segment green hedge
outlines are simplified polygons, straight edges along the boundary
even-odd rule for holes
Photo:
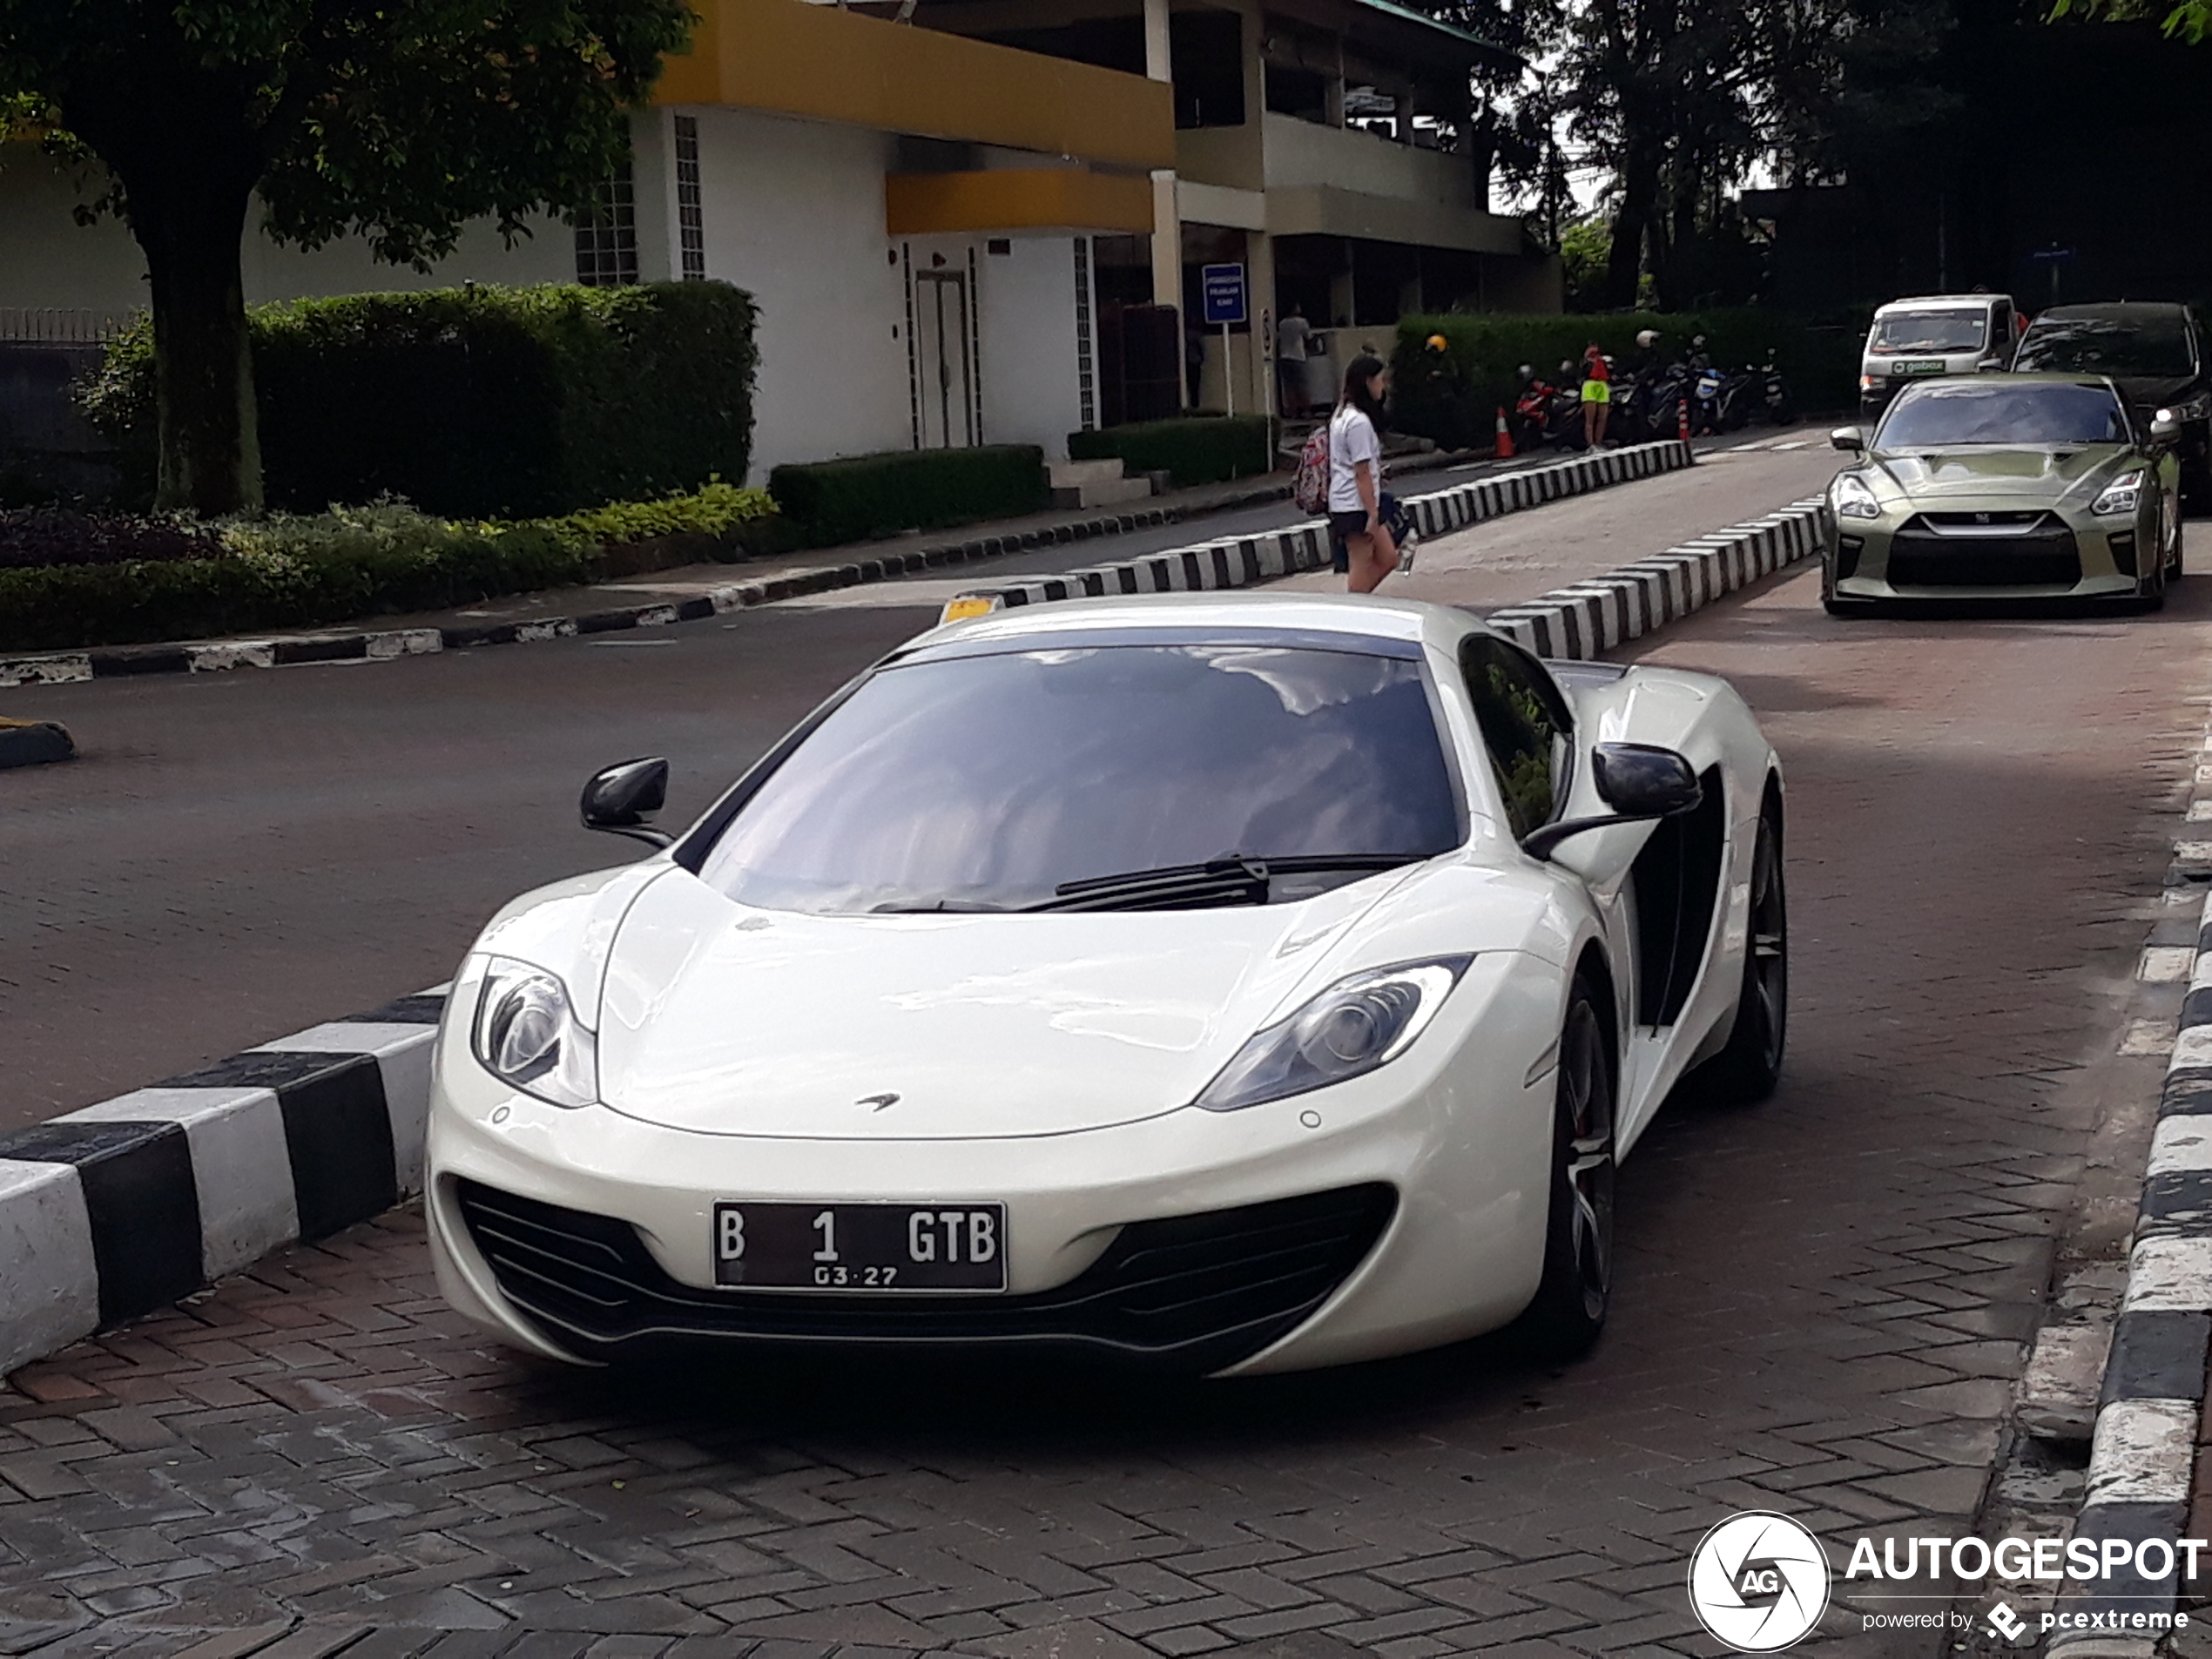
[[[1004,445],[894,452],[812,463],[788,463],[772,469],[767,486],[783,516],[806,546],[829,546],[919,529],[933,529],[1040,511],[1049,502],[1042,449],[1035,446]]]
[[[396,495],[432,513],[466,517],[535,517],[745,476],[749,457],[756,355],[751,298],[723,282],[688,282],[610,287],[475,287],[308,300],[256,307],[249,314],[266,502],[293,512]],[[156,465],[152,327],[144,320],[114,341],[84,398],[85,412],[119,450],[127,499],[150,500]]]
[[[1177,487],[1217,482],[1271,471],[1274,466],[1275,423],[1270,416],[1195,416],[1136,423],[1068,435],[1070,458],[1079,460],[1120,458],[1131,474],[1168,471]]]
[[[389,502],[310,516],[274,515],[211,525],[223,550],[217,556],[0,569],[0,651],[43,651],[214,637],[257,630],[338,624],[374,615],[442,609],[502,595],[583,583],[638,567],[624,549],[662,537],[688,537],[705,551],[754,545],[777,524],[772,505],[762,493],[716,483],[691,496],[617,504],[559,518],[509,523],[451,522]]]
[[[1646,327],[1660,330],[1662,355],[1679,357],[1692,337],[1703,334],[1713,361],[1725,368],[1764,362],[1770,349],[1800,410],[1853,408],[1865,324],[1819,321],[1754,307],[1676,314],[1539,315],[1486,314],[1409,316],[1399,321],[1393,359],[1392,425],[1395,429],[1431,438],[1445,448],[1487,447],[1494,436],[1497,408],[1510,408],[1519,390],[1521,363],[1551,374],[1564,359],[1578,361],[1593,341],[1615,356],[1621,373],[1640,357],[1635,336]],[[1426,343],[1438,334],[1448,342],[1440,356]]]

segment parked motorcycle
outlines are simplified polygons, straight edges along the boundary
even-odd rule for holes
[[[1521,388],[1515,401],[1514,430],[1516,446],[1525,452],[1541,448],[1580,448],[1582,445],[1583,428],[1578,388],[1568,383],[1575,366],[1568,362],[1561,365],[1561,380],[1556,382],[1537,374],[1529,364],[1521,366]]]
[[[1678,437],[1681,428],[1681,408],[1689,392],[1689,374],[1684,365],[1652,362],[1641,368],[1616,398],[1612,434],[1625,444]]]
[[[1777,427],[1793,424],[1797,417],[1786,383],[1777,365],[1777,352],[1770,348],[1765,364],[1760,372],[1761,382],[1760,391],[1764,416],[1770,423]]]

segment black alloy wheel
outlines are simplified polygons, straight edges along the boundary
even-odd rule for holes
[[[1589,983],[1577,975],[1559,1040],[1551,1177],[1542,1278],[1521,1325],[1535,1345],[1550,1359],[1570,1359],[1588,1352],[1603,1328],[1610,1301],[1613,1259],[1616,1060]]]
[[[1777,1086],[1786,1050],[1789,980],[1786,888],[1783,861],[1783,827],[1779,803],[1770,800],[1762,814],[1754,852],[1743,979],[1733,1029],[1726,1045],[1703,1069],[1703,1079],[1715,1098],[1732,1103],[1750,1104],[1767,1099]]]

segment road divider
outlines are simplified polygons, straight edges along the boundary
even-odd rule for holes
[[[1328,567],[1331,558],[1326,522],[1318,517],[1274,531],[1214,539],[1178,549],[1047,577],[977,588],[968,596],[996,607],[1035,604],[1077,598],[1239,589]],[[1501,474],[1406,500],[1423,537],[1436,537],[1500,516],[1618,483],[1685,469],[1695,462],[1689,444],[1672,440],[1584,455]]]
[[[294,1241],[313,1241],[383,1212],[421,1188],[433,1040],[444,999],[442,988],[281,1039],[147,1088],[0,1136],[0,1375],[91,1334],[167,1305]]]

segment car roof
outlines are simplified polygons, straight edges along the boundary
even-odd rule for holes
[[[2046,307],[2034,320],[2058,320],[2107,319],[2115,320],[2169,319],[2188,309],[2182,302],[2118,301],[2071,304]]]
[[[1447,648],[1480,624],[1455,607],[1360,596],[1319,593],[1236,593],[1161,594],[1080,599],[1012,606],[931,631],[902,647],[901,655],[956,641],[965,644],[992,641],[1049,643],[1054,635],[1127,628],[1187,631],[1197,638],[1211,631],[1266,631],[1303,637],[1299,643],[1312,644],[1313,635],[1341,636],[1349,646],[1363,639],[1384,645],[1433,644]]]
[[[1945,308],[1967,309],[1982,307],[2000,301],[2009,301],[2009,296],[1992,293],[1948,294],[1904,298],[1888,302],[1878,307],[1875,315],[1878,319],[1890,312],[1918,309]]]
[[[1970,385],[1996,391],[2020,384],[2063,384],[2118,391],[2109,374],[2093,371],[2017,371],[1999,375],[1962,374],[1924,378],[1919,384]]]

